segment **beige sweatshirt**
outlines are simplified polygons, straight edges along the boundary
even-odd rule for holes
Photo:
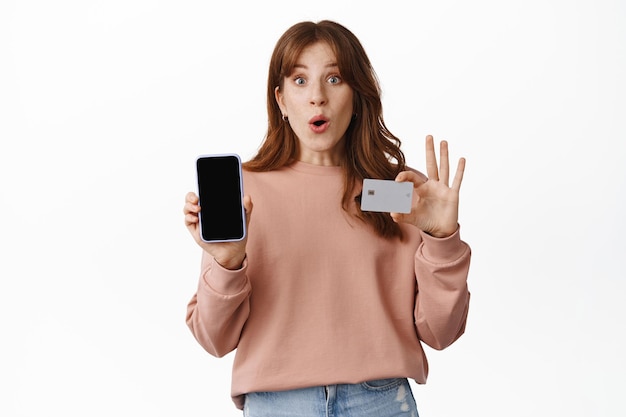
[[[258,391],[273,391],[342,383],[354,383],[389,377],[409,377],[420,383],[426,383],[428,368],[421,341],[436,349],[443,349],[452,343],[464,332],[470,296],[467,287],[467,277],[470,261],[470,248],[460,239],[459,232],[445,239],[434,238],[409,225],[403,225],[404,241],[379,238],[370,226],[348,214],[341,208],[343,177],[340,167],[324,167],[298,162],[288,168],[264,173],[244,172],[244,191],[252,197],[254,207],[248,232],[247,257],[241,270],[225,270],[205,253],[197,292],[188,304],[187,323],[196,339],[210,354],[220,357],[236,349],[232,377],[232,396],[236,406],[243,409],[244,393]]]

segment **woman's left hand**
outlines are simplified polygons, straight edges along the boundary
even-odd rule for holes
[[[426,161],[428,180],[424,181],[417,173],[410,171],[403,171],[394,179],[398,182],[411,181],[414,185],[414,195],[411,212],[407,214],[397,213],[390,213],[395,222],[412,224],[427,233],[435,237],[442,238],[447,237],[455,233],[458,227],[458,217],[459,193],[465,167],[465,159],[460,157],[451,187],[449,183],[449,170],[448,145],[446,141],[440,142],[440,163],[438,167],[435,153],[433,136],[427,135],[426,140]]]

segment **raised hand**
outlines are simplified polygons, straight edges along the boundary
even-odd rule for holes
[[[440,141],[440,163],[438,167],[434,146],[433,136],[429,135],[426,138],[426,163],[428,180],[424,181],[417,173],[410,171],[401,172],[395,180],[399,182],[409,181],[414,184],[414,198],[411,212],[407,214],[395,213],[390,214],[395,221],[412,224],[432,236],[441,238],[449,236],[456,232],[458,224],[459,193],[466,162],[464,158],[459,159],[455,175],[450,187],[449,182],[450,171],[449,167],[448,146],[447,141]]]
[[[246,254],[246,249],[247,237],[240,241],[232,242],[208,243],[203,241],[200,237],[199,216],[200,209],[198,196],[194,192],[190,192],[186,195],[185,202],[183,211],[185,216],[185,225],[198,245],[209,254],[214,257],[216,261],[226,269],[240,269]],[[249,223],[253,206],[250,196],[245,196],[243,201],[246,215],[246,221],[249,226]]]

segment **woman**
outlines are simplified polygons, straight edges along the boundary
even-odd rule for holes
[[[250,417],[273,416],[418,416],[407,378],[425,384],[428,368],[421,342],[439,350],[449,346],[464,332],[469,302],[467,279],[471,249],[459,238],[458,199],[465,163],[461,158],[450,187],[447,143],[441,142],[438,168],[432,136],[426,138],[427,177],[406,167],[399,140],[388,131],[383,120],[379,86],[370,62],[357,38],[346,28],[332,21],[296,23],[279,39],[270,61],[267,102],[269,121],[267,135],[257,155],[244,165],[244,202],[248,224],[248,237],[240,242],[206,244],[198,235],[198,196],[188,193],[184,209],[186,226],[203,251],[199,288],[188,305],[187,323],[198,342],[211,354],[220,357],[236,349],[232,379],[232,397],[237,407]],[[413,182],[415,196],[410,214],[362,212],[359,205],[363,178],[391,179]]]

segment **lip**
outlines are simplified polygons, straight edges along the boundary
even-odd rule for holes
[[[317,115],[312,117],[309,121],[309,126],[312,131],[316,133],[321,133],[325,132],[328,128],[330,124],[328,118],[323,115]]]

